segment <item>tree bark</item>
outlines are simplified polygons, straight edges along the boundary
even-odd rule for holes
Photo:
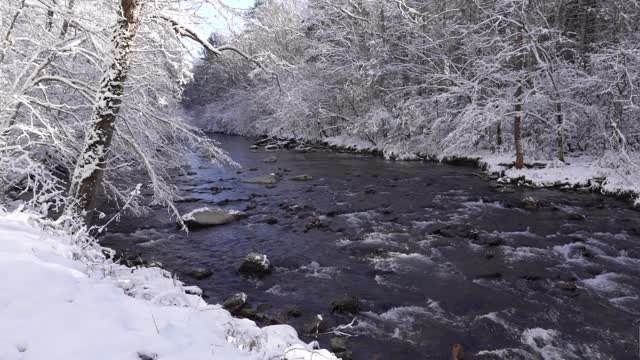
[[[558,160],[565,163],[564,144],[564,133],[563,129],[564,117],[562,113],[562,107],[559,101],[555,103],[556,107],[556,118],[558,127],[557,134],[557,152]]]
[[[114,32],[112,42],[114,46],[114,58],[102,78],[98,92],[95,106],[87,130],[85,142],[72,177],[68,203],[65,213],[82,216],[86,224],[90,223],[92,212],[95,207],[96,195],[105,170],[109,154],[109,150],[115,128],[115,122],[120,109],[124,92],[124,84],[127,78],[132,42],[140,21],[140,16],[143,0],[121,0],[121,15]]]
[[[514,96],[515,101],[514,112],[515,112],[513,125],[514,131],[515,161],[515,169],[522,169],[524,165],[524,158],[521,139],[521,115],[523,106],[522,101],[523,101],[522,97],[524,93],[523,86],[523,82],[526,80],[518,79],[518,84]],[[526,56],[523,54],[516,57],[517,69],[521,71],[525,69]],[[519,33],[517,37],[517,47],[521,49],[523,41],[522,29],[516,29]],[[517,76],[521,77],[521,73]]]
[[[524,158],[521,139],[521,117],[522,107],[521,98],[523,94],[523,89],[521,84],[519,84],[514,95],[516,102],[514,109],[515,112],[513,125],[514,129],[514,133],[515,157],[515,169],[522,169],[524,165]]]

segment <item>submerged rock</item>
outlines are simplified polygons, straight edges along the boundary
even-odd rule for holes
[[[289,317],[297,317],[295,318],[302,316],[302,311],[298,306],[294,305],[287,305],[284,310]]]
[[[360,312],[361,308],[361,304],[358,298],[349,295],[345,295],[335,300],[331,304],[331,311],[341,313],[349,313],[356,314]]]
[[[298,181],[308,181],[313,179],[314,178],[310,175],[304,174],[296,176],[292,178],[291,179],[291,180]]]
[[[247,303],[247,295],[242,292],[241,293],[237,293],[226,299],[223,304],[223,308],[227,310],[232,313],[235,313],[242,309]]]
[[[196,209],[182,216],[183,222],[188,226],[192,227],[197,226],[213,226],[226,224],[239,219],[246,217],[245,213],[240,211],[218,208],[210,208],[206,207],[204,208]]]
[[[353,357],[352,352],[348,348],[348,342],[347,338],[341,337],[335,337],[330,339],[330,347],[331,351],[335,353],[336,357],[337,357],[343,360],[351,360]]]
[[[568,217],[567,216],[568,220],[577,221],[582,221],[586,219],[585,215],[574,213],[572,215],[571,213]]]
[[[448,224],[432,232],[433,234],[438,235],[449,238],[464,238],[477,239],[479,234],[478,230],[466,224]]]
[[[214,272],[208,269],[204,269],[200,268],[201,269],[195,269],[189,272],[189,276],[197,280],[202,280],[212,276]]]
[[[330,348],[332,352],[337,353],[343,352],[348,350],[347,339],[343,337],[335,337],[330,339]]]
[[[478,280],[482,279],[490,280],[493,279],[498,279],[502,277],[502,274],[499,272],[496,272],[492,273],[487,273],[478,275],[473,278]]]
[[[502,193],[515,193],[516,191],[516,189],[510,186],[505,186],[498,184],[495,188],[496,191]]]
[[[258,184],[270,185],[275,184],[278,182],[278,178],[275,173],[274,175],[273,173],[268,175],[241,180],[245,183]]]
[[[262,276],[268,274],[272,271],[272,266],[269,261],[266,255],[257,253],[249,253],[244,259],[238,271],[246,275]]]
[[[568,281],[566,282],[560,282],[556,284],[556,287],[562,290],[570,292],[574,292],[577,291],[577,287],[574,281]]]
[[[538,201],[534,198],[530,196],[526,196],[528,197],[524,197],[521,202],[524,209],[535,209],[539,207]]]
[[[278,160],[278,158],[274,157],[270,157],[265,159],[262,161],[265,163],[276,163]]]

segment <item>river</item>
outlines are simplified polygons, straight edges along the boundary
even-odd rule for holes
[[[346,324],[357,318],[352,327],[346,330],[354,359],[450,359],[452,344],[461,343],[468,357],[476,359],[637,359],[640,304],[640,213],[625,202],[596,194],[525,188],[501,189],[477,176],[478,169],[427,162],[388,161],[374,156],[328,151],[310,152],[250,150],[251,139],[236,136],[214,135],[242,168],[215,169],[194,157],[190,175],[175,176],[174,182],[188,200],[177,204],[181,211],[216,205],[246,211],[249,217],[233,223],[184,233],[178,230],[165,209],[155,209],[141,218],[128,218],[111,227],[100,243],[120,251],[139,254],[146,262],[157,261],[188,284],[200,286],[213,304],[237,292],[246,292],[250,302],[273,314],[293,305],[301,309],[302,316],[288,320],[307,341],[315,338],[304,334],[304,328],[320,314],[332,324]],[[276,271],[262,279],[245,278],[236,271],[243,257],[252,251],[267,254]],[[361,300],[363,310],[355,316],[330,313],[330,302],[347,293]],[[279,171],[284,178],[274,187],[244,183],[240,180]],[[212,269],[213,276],[198,281],[188,275],[195,268]],[[524,209],[521,200],[530,195],[542,205],[536,209]],[[300,173],[313,176],[311,181],[289,181]],[[328,348],[330,335],[319,336],[320,345]],[[265,157],[277,156],[277,163],[264,163]],[[307,228],[317,218],[322,226]]]

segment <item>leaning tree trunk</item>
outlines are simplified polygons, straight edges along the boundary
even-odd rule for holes
[[[112,38],[114,50],[114,56],[101,81],[93,111],[87,130],[85,141],[74,171],[69,192],[69,202],[65,211],[69,214],[81,215],[87,224],[91,218],[91,212],[95,207],[96,195],[106,168],[111,143],[115,127],[115,122],[121,106],[125,83],[128,71],[132,42],[140,21],[140,13],[144,0],[121,0],[121,14]]]

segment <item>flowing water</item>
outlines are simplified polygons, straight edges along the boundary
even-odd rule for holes
[[[139,253],[143,259],[158,261],[184,281],[202,288],[210,302],[220,302],[235,292],[246,292],[252,305],[269,304],[273,314],[293,304],[302,309],[302,316],[289,321],[307,341],[315,338],[304,334],[304,328],[320,314],[334,325],[355,322],[344,331],[354,335],[349,340],[354,359],[449,359],[453,343],[463,344],[468,359],[637,359],[640,304],[640,213],[621,201],[594,194],[517,188],[511,193],[497,191],[494,183],[480,180],[476,168],[451,166],[428,162],[394,162],[372,156],[321,151],[310,153],[250,150],[251,139],[216,134],[216,138],[243,169],[215,169],[194,158],[192,173],[174,177],[187,201],[178,204],[181,212],[218,203],[227,208],[244,210],[253,202],[257,208],[247,210],[248,218],[229,224],[185,233],[178,230],[165,209],[156,209],[144,217],[121,221],[100,241],[116,250]],[[243,257],[251,252],[266,253],[275,267],[273,274],[259,280],[241,276],[236,271]],[[361,299],[363,311],[355,316],[330,313],[330,303],[345,293]],[[240,182],[246,178],[282,171],[284,177],[274,188]],[[194,280],[188,274],[194,268],[210,268],[214,274],[205,280]],[[531,195],[543,205],[537,209],[523,209],[521,199]],[[314,176],[310,181],[290,181],[291,177],[302,174]],[[323,347],[329,347],[330,334],[318,338]],[[318,216],[322,227],[305,227]],[[266,164],[263,159],[276,155],[278,163]]]

